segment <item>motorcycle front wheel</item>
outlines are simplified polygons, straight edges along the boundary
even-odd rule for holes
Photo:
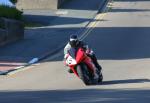
[[[91,79],[89,78],[91,78],[89,74],[87,66],[84,64],[80,64],[82,65],[77,65],[76,69],[79,77],[84,83],[86,85],[90,85],[91,83]]]

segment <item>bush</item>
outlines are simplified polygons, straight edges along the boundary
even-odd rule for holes
[[[3,17],[11,19],[22,20],[22,12],[15,8],[10,7],[8,6],[0,5],[0,17]]]
[[[3,24],[0,23],[0,28],[4,29],[5,28]]]
[[[10,0],[10,2],[13,2],[11,3],[16,4],[18,0]]]

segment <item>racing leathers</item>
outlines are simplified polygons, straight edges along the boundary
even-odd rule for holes
[[[101,72],[101,68],[102,69],[100,65],[98,64],[97,59],[94,53],[91,49],[89,49],[88,45],[82,41],[78,41],[76,47],[74,48],[80,48],[80,47],[84,49],[86,53],[92,60],[96,68],[98,68],[98,71]],[[72,47],[71,46],[69,42],[65,47],[64,50],[64,56],[65,60],[67,58],[65,56]],[[71,70],[69,69],[70,74],[71,72]]]

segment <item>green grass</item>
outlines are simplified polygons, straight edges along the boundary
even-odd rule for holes
[[[18,10],[15,8],[10,7],[2,5],[0,5],[0,17],[5,17],[6,18],[18,20],[22,20],[22,12]]]

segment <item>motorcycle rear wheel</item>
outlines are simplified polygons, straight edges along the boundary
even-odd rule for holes
[[[103,76],[102,72],[99,76],[98,83],[102,83],[103,80]]]

